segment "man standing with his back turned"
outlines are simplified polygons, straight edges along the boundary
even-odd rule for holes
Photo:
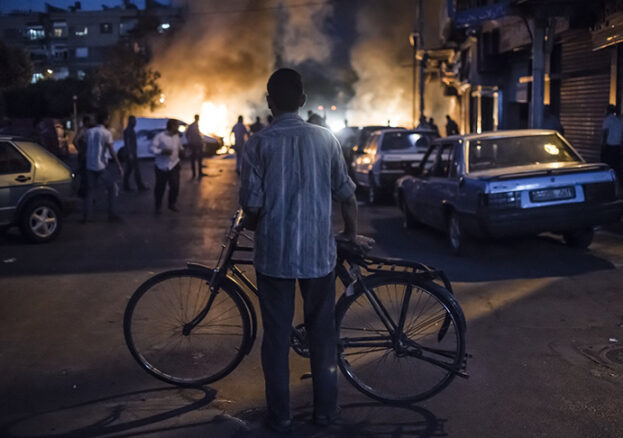
[[[309,340],[313,383],[314,423],[323,426],[329,425],[337,416],[337,394],[336,333],[334,316],[336,245],[332,229],[332,199],[340,203],[345,229],[337,238],[365,247],[371,245],[371,239],[357,235],[357,206],[354,194],[355,186],[349,177],[339,143],[329,130],[303,121],[297,113],[306,100],[300,74],[290,69],[279,69],[268,80],[267,102],[275,118],[273,123],[251,137],[246,145],[243,157],[240,193],[240,203],[246,214],[248,228],[256,228],[254,262],[260,294],[260,303],[264,332],[261,352],[267,408],[267,426],[279,432],[289,432],[292,426],[289,392],[289,339],[294,310],[295,285],[298,280],[304,303],[304,320]]]

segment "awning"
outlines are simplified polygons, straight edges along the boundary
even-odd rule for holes
[[[623,42],[623,12],[616,12],[607,17],[604,21],[597,26],[591,32],[592,44],[593,50],[598,50],[621,43]]]

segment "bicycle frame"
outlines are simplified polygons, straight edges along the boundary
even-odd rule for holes
[[[352,257],[339,254],[336,266],[336,276],[344,286],[347,294],[349,289],[358,288],[367,298],[381,321],[390,334],[387,341],[397,347],[401,340],[394,334],[401,333],[404,327],[407,306],[403,304],[398,323],[394,322],[386,309],[375,293],[366,286],[361,270],[362,268],[370,272],[395,271],[398,267],[407,269],[411,274],[423,280],[440,280],[448,290],[452,293],[451,285],[445,274],[420,263],[388,258],[370,257]],[[239,294],[245,303],[249,312],[253,327],[247,352],[249,352],[255,339],[257,320],[254,308],[244,290],[247,289],[259,298],[260,294],[256,284],[237,266],[253,265],[252,260],[235,257],[238,252],[249,253],[253,252],[253,247],[240,245],[238,241],[244,225],[244,217],[241,209],[234,216],[231,228],[228,233],[216,266],[212,269],[200,264],[192,263],[186,264],[190,268],[197,268],[211,271],[212,275],[209,284],[211,295],[206,305],[195,318],[184,326],[183,333],[186,335],[205,318],[217,294],[220,286],[224,278],[229,278],[242,289]],[[451,321],[446,317],[438,338],[443,338]],[[413,289],[408,285],[404,300],[408,303]],[[376,341],[379,337],[359,338],[358,341]],[[294,334],[304,343],[303,336],[293,327]],[[386,342],[378,345],[384,347],[389,346]],[[346,266],[346,261],[350,266],[349,270]],[[358,344],[348,344],[353,347]],[[369,342],[365,345],[370,346]]]

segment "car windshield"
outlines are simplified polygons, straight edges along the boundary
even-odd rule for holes
[[[381,148],[382,151],[390,153],[398,153],[413,149],[417,152],[425,153],[429,145],[429,138],[417,133],[410,132],[404,131],[406,132],[398,132],[386,133],[384,136]]]
[[[491,169],[520,166],[525,166],[545,163],[568,162],[576,162],[581,160],[556,134],[545,135],[482,139],[470,141],[469,146],[469,171],[473,172]]]

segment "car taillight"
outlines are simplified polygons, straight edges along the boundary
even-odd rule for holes
[[[521,192],[517,191],[509,192],[496,193],[485,195],[483,200],[484,204],[493,209],[498,209],[521,208]]]
[[[617,185],[615,181],[609,181],[611,182],[588,183],[583,185],[584,194],[585,202],[590,203],[609,202],[614,200],[617,196]]]

